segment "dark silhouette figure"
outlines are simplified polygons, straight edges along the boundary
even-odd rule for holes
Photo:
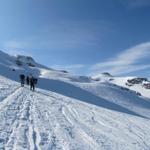
[[[26,79],[26,84],[29,85],[30,81],[29,76],[27,76]]]
[[[30,90],[34,91],[35,89],[35,79],[32,75],[30,78]]]
[[[21,87],[24,87],[25,81],[25,76],[26,75],[22,74],[20,76]]]

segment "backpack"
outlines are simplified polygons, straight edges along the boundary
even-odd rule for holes
[[[34,84],[37,84],[38,80],[37,78],[34,78]]]
[[[21,74],[20,77],[21,80],[24,80],[25,79],[25,75],[23,74]]]

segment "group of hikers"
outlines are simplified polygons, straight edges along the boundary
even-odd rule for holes
[[[35,89],[35,84],[37,84],[37,78],[34,78],[32,75],[28,76],[23,75],[25,74],[20,74],[20,78],[21,86],[24,87],[25,81],[27,85],[30,85],[30,90],[34,91]]]

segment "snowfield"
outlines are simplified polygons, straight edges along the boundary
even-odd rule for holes
[[[0,150],[150,150],[150,100],[148,95],[140,96],[134,91],[126,90],[120,86],[115,85],[103,78],[103,81],[95,81],[88,77],[71,75],[67,73],[46,68],[34,62],[31,58],[29,62],[34,63],[35,67],[30,67],[24,64],[18,67],[15,63],[15,58],[4,54],[5,53],[1,53],[0,68]],[[30,91],[28,86],[20,87],[18,76],[21,72],[34,74],[40,78],[35,92]],[[13,71],[9,64],[17,69]],[[23,56],[23,62],[26,63],[26,58]],[[6,62],[5,58],[8,59]]]

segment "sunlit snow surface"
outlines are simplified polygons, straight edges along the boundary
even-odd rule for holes
[[[8,64],[1,59],[0,72],[0,150],[69,150],[150,150],[150,103],[148,95],[143,96],[139,96],[133,91],[123,89],[119,86],[117,86],[105,80],[97,82],[87,77],[82,77],[70,75],[70,74],[45,68],[39,65],[35,68],[27,67],[27,66],[20,68],[13,73]],[[24,73],[30,72],[39,76],[38,87],[34,92],[30,91],[28,86],[20,87],[18,76],[24,69],[28,71]],[[17,67],[12,60],[11,62],[13,67]]]

